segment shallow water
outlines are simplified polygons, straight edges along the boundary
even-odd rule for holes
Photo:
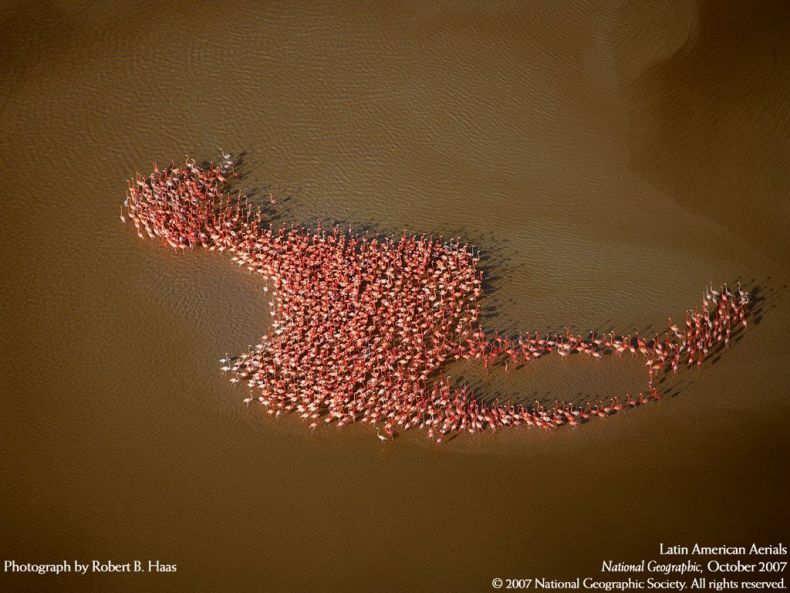
[[[0,577],[0,589],[50,591],[266,590],[271,591],[489,591],[492,577],[571,577],[597,574],[602,560],[654,557],[659,543],[744,544],[787,540],[787,493],[788,277],[788,5],[764,2],[745,10],[719,5],[616,3],[390,4],[379,11],[339,5],[90,4],[49,2],[9,4],[0,9],[0,142],[3,164],[0,469],[0,550],[19,561],[158,559],[179,564],[176,575]],[[650,332],[698,301],[705,283],[741,280],[760,294],[763,315],[718,362],[678,377],[680,394],[654,406],[552,434],[524,431],[460,437],[438,448],[415,434],[381,445],[367,426],[311,433],[296,419],[275,420],[241,403],[245,392],[225,382],[215,361],[256,342],[269,323],[259,284],[221,256],[173,254],[137,237],[117,219],[127,176],[184,154],[215,158],[218,146],[244,156],[244,188],[261,200],[269,190],[280,199],[282,220],[309,223],[318,218],[398,234],[401,230],[463,236],[491,258],[487,327],[506,329],[606,328]],[[503,392],[554,400],[642,381],[627,361],[549,360],[511,374],[485,379],[482,396]]]

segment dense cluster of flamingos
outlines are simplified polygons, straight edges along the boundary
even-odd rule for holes
[[[298,413],[313,430],[325,424],[371,423],[382,441],[392,438],[398,430],[423,429],[436,443],[462,431],[477,432],[521,425],[548,428],[577,424],[662,398],[654,383],[657,375],[684,366],[701,365],[710,352],[726,346],[739,326],[747,327],[748,294],[740,289],[706,289],[700,306],[686,313],[685,320],[652,337],[604,335],[541,335],[537,333],[487,338],[480,321],[482,282],[478,256],[470,247],[425,236],[402,235],[398,240],[346,233],[337,228],[272,227],[241,193],[231,194],[227,187],[235,172],[230,155],[224,155],[221,164],[202,166],[189,159],[131,179],[120,220],[133,222],[140,237],[156,238],[178,251],[201,247],[209,251],[230,252],[234,263],[262,276],[271,287],[272,327],[259,343],[241,356],[222,358],[222,371],[232,373],[232,383],[244,382],[251,389],[245,402],[260,402],[270,414]],[[590,405],[558,404],[553,407],[482,401],[467,387],[452,384],[440,373],[444,364],[461,359],[480,361],[487,369],[499,364],[509,368],[554,352],[564,357],[578,353],[596,357],[629,353],[644,357],[648,378],[646,391]]]

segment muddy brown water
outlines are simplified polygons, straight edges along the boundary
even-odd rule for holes
[[[0,7],[0,147],[2,151],[2,406],[0,414],[0,547],[2,558],[25,562],[156,559],[179,566],[176,574],[0,577],[2,591],[490,591],[492,577],[573,577],[598,575],[601,561],[655,557],[659,543],[743,544],[788,541],[788,225],[790,14],[787,3],[600,2],[532,3],[391,3],[378,7],[324,3],[212,4],[9,2]],[[245,393],[222,378],[216,360],[256,342],[269,323],[259,283],[218,255],[176,255],[138,237],[117,219],[127,176],[184,154],[215,158],[218,146],[244,156],[244,188],[260,199],[269,191],[280,197],[282,221],[335,220],[361,228],[461,235],[490,255],[491,292],[486,298],[486,327],[509,329],[607,328],[650,332],[698,301],[705,282],[743,282],[761,295],[761,317],[717,363],[679,376],[680,393],[660,404],[551,434],[525,430],[458,438],[438,448],[415,434],[381,445],[367,426],[310,433],[295,419],[275,420],[241,403]],[[630,362],[549,359],[503,377],[477,378],[483,397],[495,391],[562,400],[642,382],[642,371]]]

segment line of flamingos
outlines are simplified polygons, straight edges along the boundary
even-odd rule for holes
[[[711,352],[727,345],[736,329],[747,326],[748,294],[739,288],[706,289],[700,306],[685,313],[685,319],[650,339],[637,336],[595,335],[541,335],[537,333],[487,338],[479,322],[482,281],[478,255],[468,246],[427,236],[402,235],[398,240],[356,234],[335,228],[272,227],[241,193],[231,194],[228,183],[236,175],[231,155],[223,154],[222,164],[201,166],[190,158],[130,179],[120,220],[133,222],[139,236],[157,239],[177,251],[197,248],[230,253],[234,263],[262,276],[272,288],[270,305],[273,321],[269,332],[248,352],[219,361],[234,383],[243,382],[251,389],[245,402],[260,402],[270,414],[297,413],[314,430],[333,421],[340,426],[357,422],[374,424],[379,439],[391,439],[399,430],[422,429],[437,443],[461,431],[476,432],[523,425],[549,429],[600,417],[662,398],[656,386],[656,375],[685,366],[700,365]],[[558,404],[552,407],[482,401],[465,385],[453,385],[440,373],[443,366],[458,359],[477,360],[486,367],[523,364],[553,352],[563,356],[579,353],[599,358],[605,355],[631,353],[644,357],[648,384],[642,393],[615,398],[593,405]]]

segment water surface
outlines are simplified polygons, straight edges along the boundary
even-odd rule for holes
[[[3,164],[0,464],[0,550],[19,561],[158,559],[179,564],[176,575],[3,578],[2,590],[81,591],[489,591],[492,577],[571,577],[597,574],[602,559],[634,560],[655,555],[659,543],[745,544],[787,540],[787,493],[788,277],[788,17],[786,4],[640,3],[392,3],[377,9],[341,4],[19,3],[0,8],[0,142]],[[681,393],[662,404],[557,433],[523,431],[459,438],[438,448],[415,434],[381,446],[369,426],[309,433],[296,419],[274,420],[241,402],[246,393],[221,377],[216,360],[258,341],[269,323],[259,283],[222,257],[197,253],[176,255],[138,237],[117,219],[127,176],[174,157],[216,157],[219,146],[245,157],[245,188],[261,199],[268,190],[281,198],[283,220],[310,223],[317,218],[381,230],[460,235],[489,253],[493,267],[486,325],[491,328],[656,330],[698,301],[705,283],[741,280],[763,296],[763,317],[716,364],[680,376]],[[643,379],[628,361],[549,360],[485,384],[481,389],[563,400]]]

